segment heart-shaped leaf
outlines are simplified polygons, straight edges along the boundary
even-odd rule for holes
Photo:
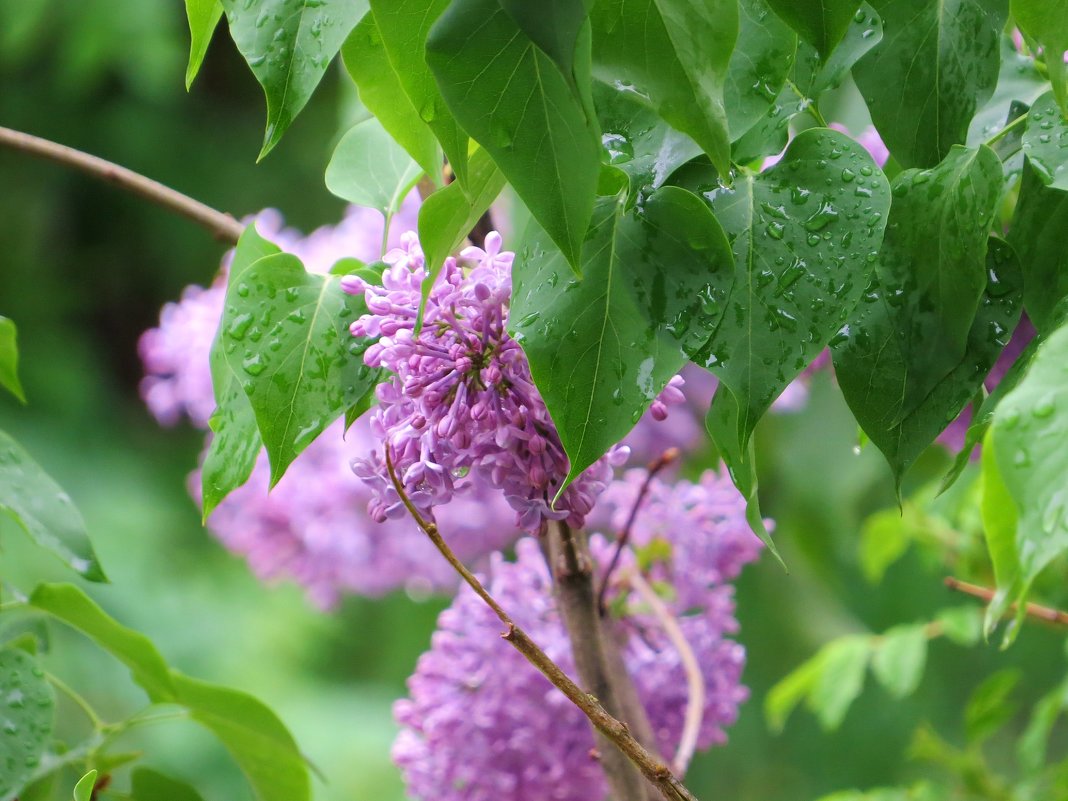
[[[384,215],[387,231],[389,221],[399,209],[404,199],[422,175],[422,170],[375,118],[370,118],[355,125],[341,138],[326,169],[325,183],[331,193],[354,204],[376,209]]]

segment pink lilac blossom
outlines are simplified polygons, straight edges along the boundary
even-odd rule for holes
[[[410,697],[395,704],[395,716],[402,728],[392,750],[413,798],[438,801],[587,801],[604,797],[607,789],[602,772],[590,752],[595,743],[586,718],[500,637],[500,621],[466,586],[440,617],[430,645],[408,682]],[[710,472],[697,484],[682,482],[672,488],[654,479],[649,497],[651,505],[638,515],[632,535],[637,550],[657,542],[667,550],[650,568],[650,578],[671,581],[675,594],[668,602],[704,672],[706,698],[697,747],[704,749],[723,741],[749,691],[740,683],[745,654],[742,646],[728,638],[737,631],[730,580],[759,553],[759,543],[744,521],[744,501],[727,481]],[[680,741],[687,700],[687,685],[679,654],[636,596],[617,585],[611,607],[621,612],[614,624],[627,667],[649,716],[661,752],[671,757]],[[553,602],[549,572],[535,540],[523,538],[517,545],[515,562],[493,557],[487,583],[490,592],[565,671],[574,673],[568,639]],[[620,524],[646,475],[638,469],[608,488],[596,508],[606,505],[605,520]],[[602,568],[615,546],[595,535],[590,548]],[[632,551],[622,564],[632,570],[636,560]]]
[[[378,404],[372,414],[372,431],[388,449],[410,499],[425,515],[449,501],[472,471],[488,484],[501,490],[516,513],[517,527],[535,533],[546,519],[564,520],[580,529],[600,492],[611,479],[613,468],[627,459],[627,448],[617,446],[574,481],[554,505],[550,504],[568,471],[568,460],[547,410],[532,380],[525,354],[506,331],[514,254],[503,250],[500,234],[491,232],[483,248],[470,247],[461,252],[461,259],[475,265],[467,272],[450,256],[429,294],[420,333],[414,331],[426,271],[423,254],[414,232],[402,236],[402,247],[388,252],[381,287],[351,275],[342,281],[347,292],[364,295],[369,312],[351,324],[352,335],[379,338],[364,354],[367,365],[386,369],[393,375],[376,389]],[[375,492],[369,511],[376,521],[407,514],[387,474],[383,453],[375,452],[355,464],[356,472]],[[675,387],[667,394],[674,400]]]

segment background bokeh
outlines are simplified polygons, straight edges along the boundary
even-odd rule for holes
[[[429,639],[441,603],[397,595],[378,601],[349,598],[332,614],[320,614],[293,586],[263,587],[204,531],[184,485],[203,440],[189,427],[160,430],[138,398],[137,337],[185,284],[209,282],[224,250],[195,226],[81,175],[0,150],[0,312],[18,322],[28,407],[0,397],[0,421],[71,494],[85,516],[111,585],[85,588],[117,618],[151,636],[169,660],[188,673],[251,691],[279,711],[320,773],[315,796],[323,801],[404,799],[398,774],[388,760],[394,729],[389,709]],[[913,698],[897,702],[871,681],[839,731],[825,736],[807,711],[796,712],[781,735],[768,731],[761,708],[768,688],[832,637],[928,619],[941,607],[967,602],[942,588],[945,565],[914,549],[875,587],[863,578],[856,559],[860,528],[868,513],[895,505],[889,473],[871,449],[856,453],[856,429],[828,376],[819,376],[806,410],[772,417],[760,428],[765,504],[790,572],[765,557],[738,583],[738,613],[749,658],[744,680],[753,690],[727,745],[697,759],[688,782],[700,798],[746,801],[807,801],[832,790],[900,782],[929,770],[908,760],[908,745],[916,726],[927,720],[952,742],[963,739],[962,709],[971,691],[993,670],[1015,666],[1026,673],[1018,699],[1025,707],[1063,675],[1062,633],[1030,625],[1008,653],[990,645],[968,650],[936,640],[922,686]],[[328,194],[321,179],[333,144],[353,112],[350,85],[334,70],[278,148],[257,166],[264,114],[261,92],[222,29],[190,94],[183,85],[187,35],[181,3],[167,0],[0,0],[0,122],[109,158],[237,216],[274,206],[303,231],[338,220],[343,204]],[[181,722],[131,734],[130,747],[145,747],[147,761],[199,787],[209,801],[240,801],[252,795],[220,747],[193,725]],[[47,662],[115,719],[144,702],[120,666],[76,637],[57,632]],[[0,517],[0,579],[25,588],[42,579],[71,580],[62,567],[30,546],[15,525]],[[932,453],[911,478],[914,485],[946,465],[946,457]],[[73,742],[82,722],[61,700],[62,733]]]

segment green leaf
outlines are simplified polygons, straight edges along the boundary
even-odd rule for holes
[[[883,634],[872,658],[872,666],[873,672],[882,685],[896,698],[903,698],[914,692],[922,679],[926,661],[928,639],[925,626],[921,624],[896,626]]]
[[[823,61],[827,58],[842,39],[861,4],[860,0],[767,0],[773,10],[818,51]]]
[[[813,360],[839,329],[862,294],[865,277],[881,241],[890,199],[888,182],[862,147],[845,135],[824,129],[810,129],[797,135],[776,167],[759,174],[743,173],[730,188],[720,187],[709,194],[712,208],[733,244],[736,279],[723,321],[698,361],[717,375],[723,384],[715,397],[706,423],[738,487],[750,502],[750,520],[766,539],[756,502],[756,485],[746,453],[756,422],[783,389]]]
[[[0,765],[5,766],[0,772],[0,797],[4,798],[19,791],[38,765],[48,745],[53,726],[55,700],[53,691],[36,659],[24,651],[16,648],[6,647],[0,650],[0,699],[4,699],[0,711],[0,730],[4,736],[0,738]]]
[[[1038,701],[1034,707],[1026,728],[1017,742],[1017,760],[1025,772],[1032,775],[1037,774],[1045,767],[1047,750],[1052,730],[1058,719],[1068,707],[1068,682],[1062,682]]]
[[[153,702],[166,702],[174,699],[175,693],[167,664],[149,639],[140,633],[118,623],[80,589],[72,584],[39,584],[29,598],[29,604],[53,616],[87,636],[129,668],[134,681],[143,688]]]
[[[736,141],[762,119],[771,109],[784,85],[793,63],[798,39],[793,31],[770,10],[765,0],[742,0],[739,4],[739,30],[736,45],[729,60],[724,89],[724,104],[727,111],[728,126],[731,142]]]
[[[974,692],[965,709],[965,725],[967,741],[971,745],[975,745],[988,738],[1009,721],[1015,713],[1017,705],[1010,701],[1010,696],[1020,679],[1022,674],[1016,669],[1005,669],[992,674]]]
[[[403,201],[422,175],[422,170],[403,148],[397,144],[376,118],[370,118],[353,126],[341,139],[335,149],[325,173],[325,183],[331,193],[354,204],[377,209],[388,222],[399,209]]]
[[[592,12],[595,77],[611,85],[625,84],[637,99],[648,104],[671,125],[692,137],[709,156],[719,172],[726,175],[730,168],[730,145],[724,101],[725,84],[739,26],[736,0],[607,0],[597,4]]]
[[[361,100],[389,133],[408,153],[437,185],[441,183],[442,161],[441,150],[433,132],[406,94],[399,75],[390,60],[373,13],[367,13],[342,45],[341,53],[346,68],[358,89]]]
[[[0,431],[0,511],[16,522],[38,545],[50,551],[88,581],[107,582],[90,542],[83,518],[69,497],[41,468],[19,444],[5,432]]]
[[[1068,326],[1056,329],[1039,345],[1028,372],[997,408],[985,440],[982,468],[984,482],[983,515],[999,593],[990,607],[988,622],[997,619],[1011,603],[1019,603],[1021,611],[1029,587],[1041,570],[1068,548],[1068,451],[1062,446],[1068,433],[1068,385],[1064,380],[1064,366],[1068,361]]]
[[[149,768],[140,767],[132,772],[131,779],[131,796],[137,801],[203,801],[202,796],[191,786],[183,782],[176,780]]]
[[[219,503],[231,492],[249,479],[263,446],[254,411],[243,387],[248,376],[231,368],[217,332],[210,354],[210,361],[216,409],[208,423],[213,433],[201,471],[203,520],[206,520]],[[277,246],[259,236],[254,225],[249,225],[238,242],[230,268],[231,273],[242,272],[261,258],[282,252]]]
[[[274,147],[309,99],[330,63],[353,28],[367,10],[366,0],[222,0],[233,40],[265,92],[267,107],[267,125],[260,160]]]
[[[94,769],[82,776],[75,786],[73,792],[73,797],[74,801],[92,801],[93,793],[96,783],[98,771]]]
[[[939,611],[936,617],[936,621],[942,628],[942,634],[948,639],[956,644],[967,647],[978,645],[982,636],[982,613],[977,607],[969,605],[943,609]]]
[[[881,266],[901,270],[884,282],[873,282],[849,324],[849,331],[833,349],[836,376],[846,400],[861,427],[889,461],[897,485],[917,458],[975,397],[1015,328],[1021,313],[1021,283],[1019,261],[1005,241],[991,238],[985,264],[987,283],[968,333],[964,351],[946,371],[945,351],[932,354],[931,341],[940,341],[948,352],[950,335],[942,333],[937,340],[928,339],[954,306],[948,295],[941,311],[932,292],[917,288],[922,277],[940,269],[936,257],[921,261],[920,253],[948,244],[953,248],[965,241],[959,234],[944,237],[922,225],[923,209],[906,210],[906,205],[894,202],[883,252],[889,255]],[[902,232],[916,237],[905,251],[895,251]],[[982,278],[984,270],[980,260],[973,272]],[[978,187],[980,180],[964,177]],[[902,222],[894,226],[900,209]],[[947,203],[955,195],[947,190]]]
[[[461,186],[467,186],[468,135],[457,123],[441,95],[428,65],[427,40],[432,26],[450,4],[450,0],[371,0],[371,6],[386,53],[410,103],[435,134]]]
[[[1012,0],[1011,6],[1014,20],[1021,31],[1044,48],[1044,57],[1057,101],[1064,114],[1068,116],[1068,80],[1065,72],[1064,55],[1068,48],[1068,0]]]
[[[791,713],[804,698],[809,695],[822,675],[826,654],[821,650],[774,685],[767,694],[764,709],[769,728],[776,733],[781,732]]]
[[[852,74],[866,100],[874,123],[894,158],[904,167],[930,167],[944,160],[953,145],[965,142],[970,123],[976,111],[991,96],[999,76],[999,35],[1005,23],[1007,0],[872,0],[872,5],[882,18],[887,33],[877,46],[856,64]]]
[[[265,705],[248,694],[197,680],[172,670],[171,677],[176,694],[176,701],[190,710],[192,718],[210,730],[229,751],[245,774],[261,801],[305,801],[311,797],[310,785],[307,767],[292,736],[275,714]]]
[[[1039,332],[1046,332],[1055,322],[1054,309],[1059,301],[1068,295],[1068,250],[1065,246],[1063,233],[1068,227],[1068,193],[1044,186],[1041,178],[1031,166],[1025,165],[1021,182],[1019,198],[1014,214],[1008,238],[1019,255],[1024,274],[1024,305],[1029,317]]]
[[[720,319],[733,276],[731,256],[724,233],[708,209],[695,195],[676,187],[664,187],[650,194],[639,208],[627,212],[618,197],[599,200],[583,250],[581,281],[570,274],[563,255],[551,247],[545,236],[534,230],[516,259],[510,329],[528,356],[533,377],[557,427],[570,463],[570,472],[557,494],[627,433],[666,384],[710,337]]]
[[[366,312],[363,299],[345,294],[340,287],[341,277],[308,273],[296,257],[286,253],[262,257],[241,269],[231,268],[219,338],[212,349],[221,349],[232,374],[247,395],[271,464],[271,487],[278,481],[295,458],[329,425],[373,387],[379,373],[363,365],[362,354],[373,340],[352,338],[347,325]]]
[[[914,522],[911,507],[900,509],[896,508],[879,511],[867,518],[862,528],[859,549],[860,566],[867,580],[873,584],[881,581],[887,569],[906,553],[915,535]]]
[[[419,241],[424,253],[428,276],[423,285],[424,297],[428,296],[448,255],[453,253],[504,188],[504,177],[488,153],[480,147],[470,156],[468,168],[468,186],[466,192],[455,182],[432,193],[420,206],[418,221]]]
[[[15,323],[10,319],[0,315],[0,385],[8,390],[20,401],[25,404],[26,398],[18,376],[18,368],[17,329]]]
[[[732,144],[732,157],[738,164],[749,164],[767,156],[780,153],[788,144],[790,122],[797,115],[810,106],[810,101],[793,82],[788,80],[764,115],[744,134]]]
[[[1036,100],[1030,111],[1022,143],[1023,149],[1034,172],[1044,185],[1060,190],[1068,190],[1068,122],[1062,113],[1052,92],[1048,92]]]
[[[1018,51],[1009,35],[1001,35],[1000,40],[1000,67],[997,85],[991,98],[979,108],[971,122],[966,144],[976,146],[985,142],[1005,127],[1013,117],[1013,109],[1023,107],[1023,111],[1048,89],[1048,83],[1036,67],[1032,59]]]
[[[805,41],[799,43],[793,70],[793,79],[803,94],[815,101],[826,91],[838,86],[861,58],[881,42],[884,34],[882,19],[870,4],[864,2],[852,17],[842,39],[826,60],[822,59],[819,52]]]
[[[574,75],[575,54],[580,32],[594,4],[593,0],[545,0],[534,4],[526,0],[499,0],[501,6],[530,40],[547,54],[557,64],[564,75],[570,79]]]
[[[554,62],[521,32],[496,0],[456,0],[435,25],[427,44],[427,60],[436,77],[447,104],[468,133],[488,151],[535,218],[550,235],[573,266],[578,266],[582,244],[590,219],[600,167],[598,131]]]
[[[221,0],[185,0],[186,13],[191,37],[189,58],[185,79],[187,91],[190,88],[200,68],[213,35],[223,11]]]
[[[871,642],[869,636],[844,636],[825,647],[820,675],[809,694],[807,703],[826,731],[834,730],[840,725],[853,702],[859,695],[863,687],[865,674],[871,653]]]

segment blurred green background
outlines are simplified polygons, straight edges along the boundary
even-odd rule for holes
[[[136,339],[186,284],[210,281],[223,250],[195,226],[64,168],[0,150],[0,313],[18,322],[28,408],[0,397],[0,421],[71,494],[85,516],[111,585],[85,588],[118,619],[150,635],[173,664],[191,674],[251,691],[278,711],[325,779],[316,783],[317,799],[394,801],[405,796],[388,754],[394,730],[389,708],[427,643],[442,602],[393,597],[375,602],[350,597],[333,615],[314,611],[294,586],[264,587],[204,532],[184,486],[203,439],[188,427],[162,431],[139,402]],[[1062,633],[1030,625],[1008,653],[992,645],[966,649],[936,640],[920,692],[900,703],[870,681],[839,731],[824,735],[809,712],[797,711],[781,735],[769,732],[761,709],[767,689],[832,637],[930,619],[939,608],[968,602],[943,590],[944,565],[914,549],[875,587],[858,570],[857,546],[864,517],[895,504],[890,479],[876,452],[855,453],[855,428],[831,381],[821,377],[804,412],[773,417],[760,429],[765,506],[791,572],[764,557],[738,584],[738,613],[749,658],[744,680],[753,690],[727,745],[698,758],[688,781],[702,799],[805,801],[836,789],[898,783],[928,771],[906,758],[912,732],[927,720],[952,742],[962,741],[962,709],[971,691],[994,669],[1016,666],[1026,671],[1018,700],[1026,707],[1063,675]],[[238,216],[274,206],[303,231],[338,220],[343,205],[326,192],[321,176],[352,99],[347,83],[334,69],[279,147],[256,166],[264,116],[261,92],[222,29],[190,94],[183,85],[187,35],[181,2],[170,0],[0,0],[0,123],[106,157]],[[130,747],[145,748],[147,762],[196,785],[210,801],[239,801],[252,795],[220,746],[190,723],[178,723],[131,734]],[[121,667],[76,636],[57,631],[48,665],[114,719],[144,703]],[[32,548],[14,525],[0,518],[0,578],[24,589],[41,579],[71,580],[61,567]],[[70,742],[82,731],[77,713],[60,701],[61,730]],[[932,477],[946,460],[934,454],[917,473]]]

